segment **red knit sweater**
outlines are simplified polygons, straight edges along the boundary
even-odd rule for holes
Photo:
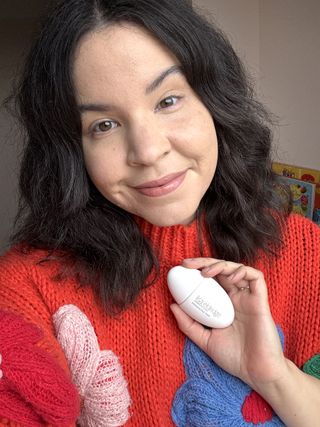
[[[146,223],[141,223],[141,228],[159,251],[161,275],[159,280],[141,293],[136,304],[116,318],[111,318],[103,313],[96,301],[90,287],[80,288],[73,279],[57,282],[51,279],[59,269],[59,264],[54,262],[35,264],[45,253],[36,250],[32,254],[24,255],[13,249],[2,257],[0,263],[0,308],[23,316],[26,321],[39,326],[44,335],[36,346],[44,350],[68,373],[68,364],[61,346],[57,340],[52,318],[59,308],[71,304],[77,307],[86,315],[93,327],[101,350],[112,350],[119,360],[126,380],[131,401],[129,422],[125,425],[140,427],[172,427],[170,412],[174,395],[185,379],[182,355],[185,338],[178,328],[169,308],[172,299],[167,289],[166,276],[169,268],[180,263],[185,258],[200,256],[195,222],[188,226],[157,227]],[[285,355],[300,367],[320,350],[320,229],[312,223],[299,216],[291,215],[284,234],[285,245],[272,261],[263,255],[254,266],[263,271],[268,288],[271,310],[276,324],[280,326],[285,336]],[[205,255],[210,256],[209,248],[204,247]],[[4,376],[0,381],[0,400],[1,396],[1,382],[6,374],[3,366]],[[8,425],[3,418],[2,425]]]

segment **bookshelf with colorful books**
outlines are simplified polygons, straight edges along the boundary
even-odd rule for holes
[[[276,162],[273,162],[273,171],[282,176],[283,181],[289,186],[293,197],[293,203],[292,207],[293,211],[310,218],[320,226],[320,170],[312,169],[299,166]]]

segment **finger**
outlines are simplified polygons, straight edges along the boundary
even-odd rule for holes
[[[266,296],[267,292],[267,287],[265,282],[263,273],[260,271],[251,267],[245,266],[241,266],[228,278],[232,283],[240,289],[249,287],[251,293],[262,296]],[[247,285],[244,284],[247,283]]]
[[[216,276],[222,280],[223,276],[226,276],[227,281],[238,287],[238,288],[249,287],[252,292],[258,293],[266,291],[266,286],[263,274],[262,272],[252,267],[242,265],[230,262],[223,261],[215,264],[202,270],[203,276]]]
[[[206,277],[210,277],[220,275],[230,276],[236,272],[240,267],[243,267],[243,264],[222,260],[215,260],[215,261],[201,270],[203,275]]]
[[[219,276],[217,279],[218,283],[223,287],[225,291],[229,294],[234,291],[237,292],[240,290],[246,289],[250,290],[250,285],[249,285],[247,280],[241,280],[235,284],[229,281],[227,278]]]
[[[238,286],[243,287],[244,287],[248,286],[248,282],[244,280],[242,281],[241,279],[241,286],[240,283],[235,284],[231,281],[229,280],[228,276],[226,276],[222,274],[219,275],[215,276],[214,278],[223,289],[229,294],[234,291],[237,292],[238,292]]]
[[[250,283],[251,282],[246,279],[246,267],[241,265],[236,269],[234,273],[233,273],[224,280],[223,277],[220,281],[223,286],[223,281],[227,282],[228,286],[231,290],[235,290],[236,292],[245,290],[250,291]]]
[[[243,264],[218,259],[210,258],[191,258],[189,259],[184,259],[182,263],[184,267],[200,269],[204,277],[212,277],[218,274],[222,274],[229,275],[233,273],[238,267]]]
[[[267,293],[267,289],[264,278],[263,273],[255,268],[243,265],[243,264],[212,258],[198,257],[200,258],[195,258],[185,259],[183,262],[184,267],[201,269],[201,272],[204,277],[215,277],[228,293],[232,290],[234,285],[240,288],[247,288],[249,285],[251,293],[253,293],[266,297]],[[245,283],[247,280],[248,284]]]
[[[185,259],[183,263],[186,267],[193,268],[202,268],[201,272],[204,277],[215,277],[218,281],[221,286],[229,293],[235,288],[248,288],[248,282],[240,277],[245,275],[243,268],[246,268],[241,264],[237,263],[218,259],[210,258],[195,258],[193,259]],[[230,276],[234,277],[233,281],[229,280]]]
[[[214,263],[224,261],[222,260],[209,257],[198,257],[196,258],[187,258],[182,261],[183,266],[190,268],[194,268],[198,269],[203,268],[210,266]]]
[[[208,345],[208,341],[210,336],[210,330],[203,327],[201,324],[194,320],[189,316],[180,308],[178,304],[172,304],[170,307],[177,321],[179,329],[189,338],[197,345],[203,350],[206,351]]]
[[[265,282],[264,277],[262,272],[251,267],[240,265],[233,273],[228,276],[223,273],[219,274],[215,277],[219,283],[226,291],[230,295],[243,290],[250,291],[250,294],[254,295],[260,298],[267,299],[268,297],[267,287]]]

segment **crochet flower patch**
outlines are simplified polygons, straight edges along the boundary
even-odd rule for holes
[[[238,378],[229,374],[214,363],[212,359],[190,340],[186,339],[184,354],[184,363],[187,376],[187,380],[177,391],[172,408],[172,418],[177,427],[214,427],[236,427],[261,426],[268,427],[285,426],[282,422],[274,413],[271,407],[264,399]],[[283,346],[283,335],[279,327],[278,329]]]
[[[22,318],[14,314],[0,310],[0,417],[17,422],[26,427],[39,427],[49,424],[61,427],[75,423],[80,411],[80,403],[77,391],[62,369],[51,356],[36,345],[42,337],[42,333],[38,327],[27,322]]]
[[[57,337],[65,353],[72,376],[73,381],[77,387],[82,399],[82,406],[81,415],[78,421],[79,425],[89,427],[111,427],[122,426],[129,418],[130,397],[128,392],[127,385],[122,373],[122,369],[118,359],[111,350],[100,350],[95,332],[89,320],[82,311],[73,305],[65,305],[56,312],[53,317]]]

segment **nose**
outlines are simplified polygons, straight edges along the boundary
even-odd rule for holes
[[[152,121],[148,121],[144,119],[142,123],[135,123],[135,125],[131,126],[128,133],[128,145],[127,160],[129,165],[134,166],[149,166],[154,164],[169,153],[171,149],[171,145],[169,140],[165,134],[164,130],[159,127],[159,124]]]

